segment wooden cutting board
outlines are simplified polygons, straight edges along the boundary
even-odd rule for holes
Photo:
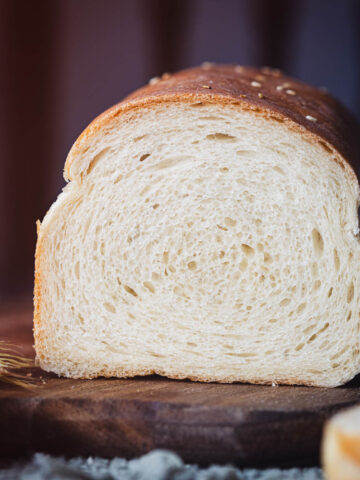
[[[185,461],[203,464],[230,462],[241,466],[290,465],[317,464],[322,430],[325,419],[340,409],[360,402],[360,381],[356,380],[344,387],[335,389],[296,387],[277,387],[236,384],[231,385],[207,384],[170,380],[156,376],[124,380],[116,379],[78,380],[62,379],[34,367],[30,370],[39,385],[30,391],[0,383],[0,456],[5,457],[16,456],[38,451],[64,455],[123,456],[128,458],[140,455],[154,448],[170,449],[181,455]],[[23,353],[32,355],[31,311],[18,308],[0,313],[0,339],[8,340],[20,346]]]

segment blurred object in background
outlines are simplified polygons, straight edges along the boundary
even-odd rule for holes
[[[95,116],[156,75],[209,61],[215,62],[273,66],[316,86],[325,86],[360,118],[360,2],[356,0],[302,0],[167,0],[32,0],[0,0],[1,37],[0,42],[1,93],[0,140],[2,171],[0,182],[0,299],[31,293],[33,281],[33,258],[36,238],[35,220],[42,217],[64,184],[62,170],[67,152],[78,135]]]

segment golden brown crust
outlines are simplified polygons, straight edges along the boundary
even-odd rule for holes
[[[337,151],[353,168],[358,164],[360,156],[360,145],[359,126],[351,114],[340,104],[327,93],[284,75],[278,71],[265,68],[260,69],[236,66],[204,65],[200,67],[182,71],[173,75],[166,74],[160,79],[154,80],[96,118],[79,137],[70,152],[65,167],[65,175],[71,180],[70,167],[75,158],[86,150],[89,139],[121,113],[161,103],[174,102],[204,102],[222,105],[235,104],[271,118],[275,121],[286,122],[290,126],[315,139],[329,152],[334,151],[334,160],[342,164],[336,156]]]

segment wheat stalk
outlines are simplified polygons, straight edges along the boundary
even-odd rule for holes
[[[18,354],[14,346],[5,342],[0,341],[0,381],[16,385],[23,387],[30,387],[34,386],[31,380],[23,373],[18,370],[27,367],[33,366],[33,361]]]

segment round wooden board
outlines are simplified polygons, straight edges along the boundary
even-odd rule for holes
[[[135,457],[155,448],[169,449],[178,453],[185,461],[206,465],[212,463],[231,463],[244,466],[293,465],[317,464],[324,421],[336,411],[360,402],[360,388],[357,379],[345,387],[333,389],[283,386],[276,387],[238,384],[205,384],[152,377],[129,379],[111,379],[81,380],[61,379],[33,367],[31,371],[38,384],[35,389],[27,390],[0,383],[0,452],[3,457],[16,456],[36,451],[73,456],[79,455]],[[4,316],[0,322],[0,338],[6,338],[22,345],[24,351],[31,352],[31,316],[27,314]]]

